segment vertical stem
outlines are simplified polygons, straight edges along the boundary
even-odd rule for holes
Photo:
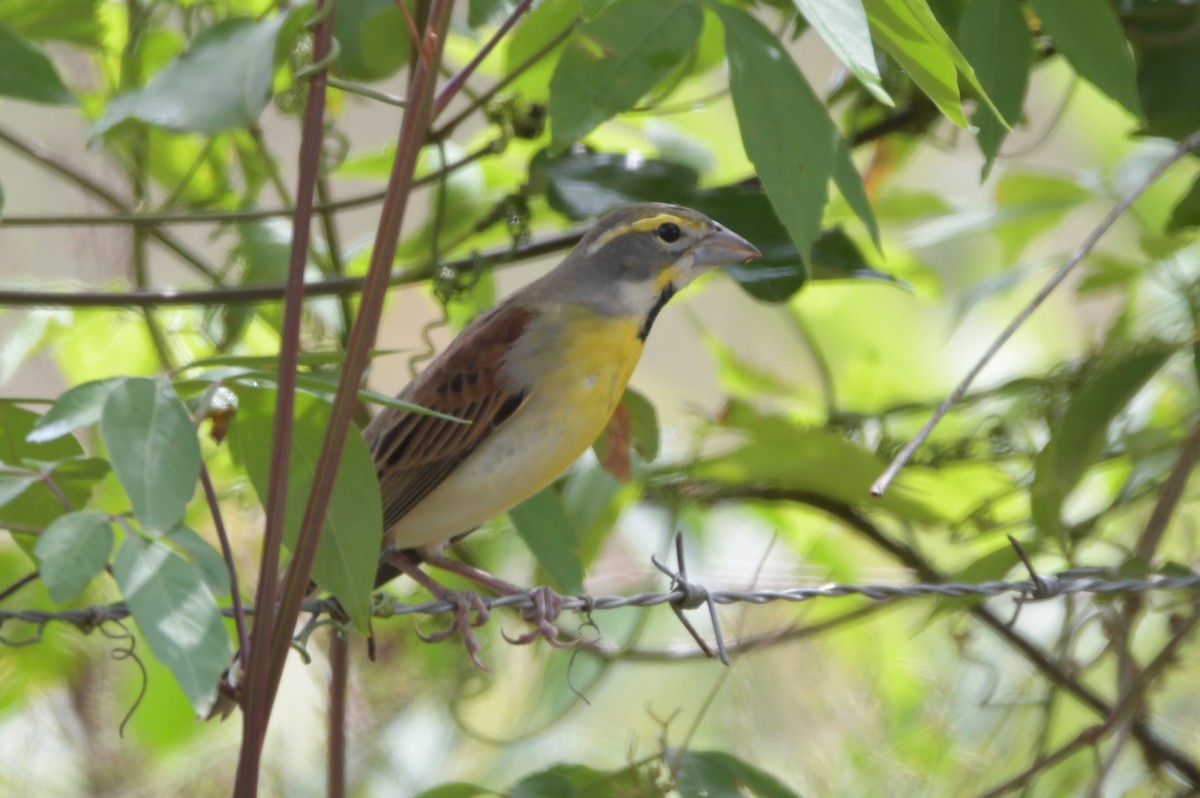
[[[351,332],[328,425],[317,464],[279,608],[279,620],[273,631],[270,660],[270,678],[262,685],[270,692],[266,697],[268,711],[274,697],[290,645],[291,630],[295,623],[306,591],[344,442],[349,429],[360,383],[379,324],[401,226],[411,191],[417,156],[425,139],[432,115],[432,94],[453,7],[453,0],[434,0],[429,16],[429,28],[433,33],[434,49],[426,65],[425,59],[417,59],[411,83],[410,100],[402,121],[396,156],[388,184],[369,268],[365,278],[359,313]]]
[[[329,691],[327,757],[327,798],[344,798],[346,794],[346,704],[349,664],[349,645],[346,637],[336,631],[331,635],[329,652],[331,671]]]
[[[342,257],[339,232],[336,221],[336,214],[326,207],[332,202],[332,193],[327,179],[322,175],[317,182],[317,192],[322,208],[320,215],[332,273],[341,276],[345,274],[345,264]],[[352,313],[352,304],[348,295],[340,294],[338,300],[343,322],[343,326],[338,334],[342,350],[347,346]]]
[[[299,159],[299,173],[293,219],[293,235],[285,293],[268,493],[265,505],[266,517],[255,614],[250,644],[250,663],[247,673],[243,711],[243,737],[233,795],[248,798],[257,794],[262,749],[275,688],[267,683],[271,677],[270,646],[277,621],[276,616],[277,587],[287,495],[287,479],[290,456],[304,286],[304,275],[316,178],[319,166],[325,108],[326,70],[322,70],[311,76],[303,123]],[[314,33],[314,62],[323,59],[331,50],[334,0],[318,0],[315,16],[323,16]]]
[[[127,43],[122,66],[122,83],[127,88],[140,87],[142,70],[138,52],[144,7],[139,0],[127,0]],[[132,189],[135,209],[143,210],[147,204],[149,193],[148,167],[149,155],[149,139],[148,132],[144,125],[139,124],[131,131],[132,167]],[[144,225],[137,224],[133,226],[132,251],[132,280],[137,289],[144,290],[150,286],[148,259],[148,231]],[[158,324],[152,308],[146,306],[142,311],[150,337],[163,369],[169,371],[172,367],[169,349],[165,336]]]
[[[248,640],[245,623],[245,614],[240,592],[240,585],[237,575],[236,566],[231,546],[221,513],[217,495],[207,467],[201,463],[200,478],[211,513],[223,557],[230,579],[230,591],[239,648],[238,655],[240,666],[244,671],[247,664],[246,658],[248,654]]]

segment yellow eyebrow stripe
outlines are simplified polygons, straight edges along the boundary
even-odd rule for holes
[[[682,227],[696,229],[700,226],[693,220],[680,217],[674,214],[663,213],[630,222],[608,231],[596,239],[589,247],[586,252],[587,256],[592,256],[617,237],[633,232],[647,232],[655,229],[660,225],[668,222],[677,224]]]

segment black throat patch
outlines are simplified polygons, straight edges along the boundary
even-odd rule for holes
[[[656,318],[659,313],[665,305],[675,294],[678,290],[672,281],[664,287],[658,296],[654,304],[649,311],[639,329],[637,336],[639,340],[645,341]]]

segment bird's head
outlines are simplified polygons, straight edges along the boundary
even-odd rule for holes
[[[627,206],[610,212],[599,219],[561,265],[549,277],[549,283],[562,298],[589,304],[602,314],[614,316],[635,316],[643,319],[640,337],[645,337],[658,312],[673,295],[703,272],[717,266],[746,262],[760,256],[759,250],[740,236],[697,211],[680,206],[660,203],[646,203]]]

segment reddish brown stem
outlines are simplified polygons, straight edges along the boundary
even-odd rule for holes
[[[273,703],[290,644],[291,633],[306,593],[344,442],[348,434],[361,380],[378,327],[400,231],[412,185],[417,157],[431,118],[433,89],[453,5],[452,0],[436,0],[430,15],[428,28],[436,44],[428,70],[421,61],[415,64],[409,103],[403,118],[397,151],[384,202],[371,260],[364,283],[360,309],[351,332],[328,425],[315,471],[293,556],[283,588],[278,620],[274,625],[269,658],[269,677],[262,684],[265,694],[254,698],[265,702],[268,713]]]
[[[246,678],[242,744],[233,795],[248,798],[257,794],[263,743],[281,670],[271,668],[270,645],[280,625],[289,633],[294,619],[276,617],[276,601],[287,494],[287,480],[291,446],[296,376],[298,368],[300,328],[304,296],[304,276],[322,144],[327,72],[319,69],[311,78],[303,122],[293,228],[281,337],[271,463],[261,564],[255,604],[257,609],[250,641],[249,665]],[[316,15],[325,15],[314,31],[314,62],[319,62],[332,50],[333,0],[318,0]]]
[[[329,690],[327,757],[327,798],[344,798],[346,794],[346,705],[349,665],[349,646],[345,636],[335,632],[331,635],[329,653],[331,670]]]

